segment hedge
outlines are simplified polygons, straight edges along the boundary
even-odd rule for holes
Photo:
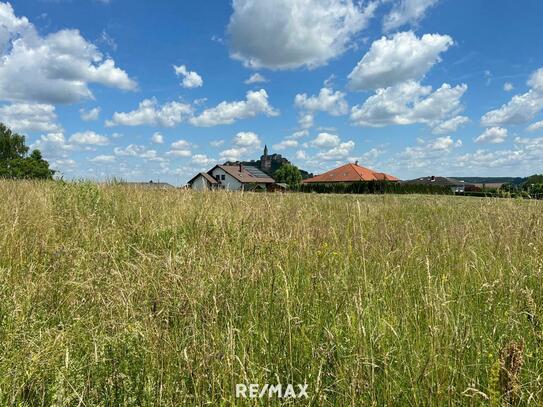
[[[444,186],[432,185],[408,184],[386,181],[361,181],[350,183],[335,183],[331,184],[321,183],[315,183],[301,184],[298,189],[299,192],[350,194],[423,194],[448,195],[453,195],[451,188]]]

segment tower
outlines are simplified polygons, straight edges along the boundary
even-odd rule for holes
[[[264,153],[262,157],[261,158],[260,164],[261,170],[267,173],[268,172],[271,170],[271,160],[269,156],[268,155],[268,149],[266,144],[264,148]]]

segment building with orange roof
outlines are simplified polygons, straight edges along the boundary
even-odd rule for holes
[[[396,182],[400,180],[392,175],[375,171],[361,166],[357,163],[349,163],[337,168],[311,178],[301,181],[305,184],[318,183],[326,184],[335,183],[351,183],[365,181],[387,181]]]

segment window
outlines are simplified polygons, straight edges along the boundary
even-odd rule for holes
[[[223,173],[221,176],[221,180],[225,181],[223,180],[225,180],[225,176]]]
[[[215,174],[215,179],[218,181],[220,181],[220,176],[218,173],[216,176]]]

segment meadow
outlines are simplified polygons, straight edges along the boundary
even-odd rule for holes
[[[543,201],[420,195],[360,195],[272,194],[156,190],[108,184],[0,181],[0,405],[42,406],[85,406],[278,405],[287,401],[276,399],[245,400],[234,397],[237,383],[308,383],[308,399],[289,400],[290,405],[340,406],[427,405],[541,405],[543,401]]]

